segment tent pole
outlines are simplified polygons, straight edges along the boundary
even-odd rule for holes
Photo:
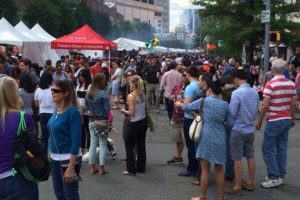
[[[109,69],[108,67],[109,71],[109,78],[111,79],[111,71],[110,73],[111,65],[111,52],[109,49],[109,56],[108,54],[109,58],[109,61],[108,59],[109,63]],[[111,81],[112,80],[110,80],[110,81]]]

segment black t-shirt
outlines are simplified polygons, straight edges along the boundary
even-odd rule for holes
[[[161,71],[160,66],[156,65],[156,66],[149,65],[145,67],[142,74],[143,74],[143,79],[147,81],[148,83],[153,84],[159,84],[159,78],[157,78],[157,74],[161,75]]]

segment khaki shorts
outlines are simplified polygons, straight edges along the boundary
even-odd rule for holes
[[[170,132],[171,130],[171,138],[173,142],[184,142],[183,124],[183,122],[177,122],[171,121]]]

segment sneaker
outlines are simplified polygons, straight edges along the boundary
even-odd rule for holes
[[[178,171],[178,176],[186,176],[187,177],[195,175],[197,173],[190,172],[192,171],[184,170],[179,172]]]
[[[268,176],[265,177],[265,182],[268,182],[270,180]],[[282,186],[284,183],[284,178],[279,177],[279,180],[282,180]]]
[[[114,151],[113,152],[112,150],[111,155],[113,158],[116,154],[116,152]]]
[[[181,158],[174,157],[174,158],[168,161],[167,160],[167,164],[169,164],[182,163],[183,161],[183,159]]]
[[[266,188],[271,188],[279,186],[283,184],[283,179],[280,178],[276,180],[272,180],[266,181],[261,183],[261,187]]]

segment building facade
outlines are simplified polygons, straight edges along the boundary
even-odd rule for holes
[[[72,2],[77,3],[84,2],[85,5],[91,9],[96,12],[103,12],[109,15],[111,21],[116,22],[123,19],[123,15],[117,12],[116,8],[112,7],[113,8],[107,7],[104,3],[106,2],[103,0],[69,0]]]
[[[160,33],[169,33],[170,17],[170,0],[154,0],[154,4],[159,6],[163,7],[164,11],[163,9],[162,16],[162,32]]]
[[[201,26],[201,19],[198,13],[198,9],[184,9],[183,11],[183,15],[181,19],[183,25],[185,26],[187,33],[192,34],[196,34],[196,30]]]
[[[154,4],[154,0],[105,0],[105,2],[110,3],[114,3],[116,7],[117,12],[124,16],[124,20],[127,20],[131,22],[145,22],[149,24],[154,27],[156,32],[162,32],[162,14],[164,10],[163,7]]]

